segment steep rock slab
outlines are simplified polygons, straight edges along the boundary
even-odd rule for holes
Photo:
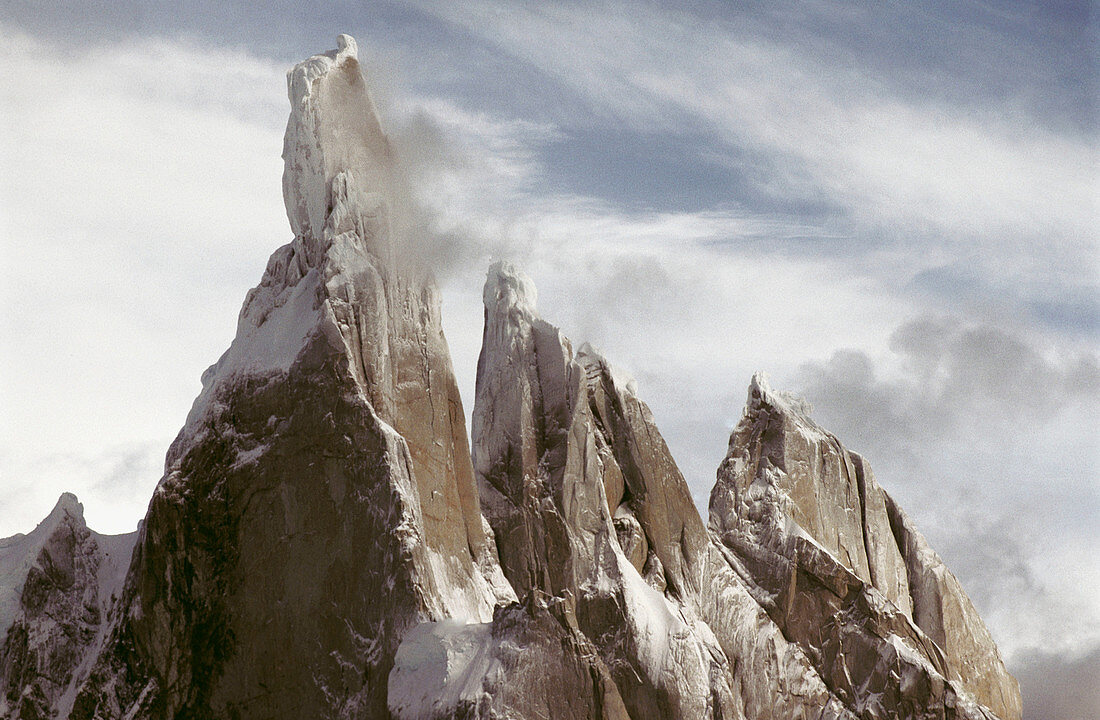
[[[598,652],[632,718],[745,717],[845,717],[847,712],[829,693],[802,652],[786,642],[712,545],[684,482],[645,405],[637,399],[632,385],[590,347],[573,356],[568,340],[536,314],[534,288],[529,279],[505,263],[489,270],[484,294],[486,319],[473,422],[474,459],[485,515],[493,527],[505,573],[522,598],[545,594],[575,611],[577,629]],[[704,617],[724,622],[719,633]]]
[[[152,499],[112,642],[76,703],[73,717],[230,718],[385,717],[389,670],[406,629],[424,622],[453,618],[488,623],[497,604],[515,598],[502,576],[480,516],[461,407],[439,319],[438,293],[422,269],[399,262],[395,249],[416,242],[396,218],[402,199],[394,185],[393,159],[366,92],[352,38],[340,36],[338,50],[302,62],[287,75],[291,108],[284,150],[284,196],[295,239],[272,255],[260,284],[246,297],[235,340],[224,356],[204,374],[202,391],[166,459],[166,473]]]
[[[577,628],[599,651],[632,718],[710,716],[730,693],[728,668],[717,644],[712,642],[713,656],[659,589],[649,585],[620,549],[605,490],[605,474],[621,475],[609,453],[601,455],[589,409],[585,369],[573,358],[572,347],[559,331],[536,315],[536,292],[530,280],[510,265],[499,263],[490,268],[484,292],[486,315],[484,339],[479,365],[473,424],[474,459],[485,516],[494,529],[504,572],[522,599],[545,594],[576,607]],[[666,580],[656,560],[651,580],[663,589]]]
[[[706,529],[692,500],[689,489],[653,419],[649,407],[637,397],[636,382],[615,371],[614,366],[588,345],[580,349],[576,360],[586,369],[588,395],[596,443],[604,460],[605,485],[620,544],[624,552],[651,583],[659,587],[685,618],[693,618],[695,631],[714,639],[734,669],[733,708],[750,718],[822,718],[849,717],[849,713],[829,691],[800,647],[787,642],[774,622],[754,600]]]
[[[30,534],[0,540],[0,677],[0,718],[52,718],[55,706],[60,716],[67,716],[74,688],[85,678],[89,669],[86,658],[95,654],[106,637],[108,618],[130,562],[136,533],[118,536],[103,536],[88,529],[83,516],[83,508],[72,494],[63,494],[49,516]]]
[[[583,584],[598,584],[603,577],[617,575],[617,562],[608,539],[614,534],[606,507],[599,456],[587,430],[584,370],[573,361],[570,342],[535,313],[535,290],[529,279],[499,262],[491,268],[484,292],[486,319],[483,346],[479,359],[473,425],[474,457],[483,511],[496,536],[502,568],[520,598],[535,590],[556,597]]]
[[[321,267],[325,298],[343,337],[354,378],[379,416],[401,434],[409,448],[420,493],[426,543],[444,557],[481,554],[486,548],[461,401],[442,328],[439,293],[425,268],[417,266],[417,245],[426,242],[408,222],[409,195],[369,97],[351,37],[340,35],[338,52],[312,57],[287,74],[291,111],[284,142],[284,200],[295,237],[308,239],[306,251],[323,249],[327,256]]]
[[[759,375],[751,382],[746,412],[731,437],[729,451],[711,496],[711,528],[722,545],[725,555],[787,637],[801,645],[829,686],[850,708],[866,717],[990,717],[1019,718],[1019,694],[986,633],[973,636],[986,643],[977,652],[1001,668],[997,692],[963,679],[953,668],[953,661],[913,616],[917,605],[912,585],[924,582],[910,573],[909,550],[895,542],[894,503],[875,482],[864,460],[846,451],[835,438],[812,422],[799,400],[771,391]],[[965,598],[956,582],[950,591],[952,598]],[[975,612],[968,620],[980,623]]]
[[[950,676],[1004,718],[1021,717],[1022,707],[1018,682],[1007,671],[990,634],[956,577],[952,574],[905,513],[890,496],[883,493],[894,534],[906,563],[913,602],[913,620],[943,649]]]
[[[665,577],[673,592],[682,598],[697,594],[702,584],[702,567],[709,543],[707,532],[692,499],[687,485],[656,426],[649,408],[637,398],[634,381],[618,375],[610,364],[590,346],[584,345],[578,354],[577,360],[586,371],[590,412],[595,425],[593,434],[606,457],[615,461],[606,463],[605,483],[610,509],[615,515],[617,525],[630,524],[630,518],[634,516],[643,532],[640,544],[653,552],[663,568]]]

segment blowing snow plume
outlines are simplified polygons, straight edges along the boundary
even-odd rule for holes
[[[385,221],[392,229],[385,248],[392,260],[406,265],[406,269],[429,273],[448,267],[450,254],[461,255],[452,248],[440,253],[438,233],[433,229],[432,214],[416,196],[414,184],[438,164],[447,164],[450,154],[445,142],[435,129],[418,118],[402,123],[394,136],[384,131],[357,56],[357,47],[352,37],[340,35],[337,50],[312,57],[288,74],[288,91],[292,108],[284,140],[283,194],[288,217],[294,234],[321,238],[326,220],[334,205],[334,180],[341,174],[350,179],[386,213]]]

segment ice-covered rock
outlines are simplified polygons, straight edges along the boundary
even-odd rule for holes
[[[394,246],[411,246],[417,238],[394,237],[390,150],[366,90],[351,37],[339,37],[339,50],[305,60],[287,74],[291,110],[284,149],[284,197],[295,240],[273,253],[260,283],[246,298],[233,344],[204,375],[202,391],[170,452],[140,537],[113,646],[104,655],[76,703],[74,717],[376,717],[386,712],[387,676],[406,629],[449,618],[488,623],[498,603],[514,600],[481,520],[460,399],[440,321],[438,292],[429,276],[395,260]]]
[[[129,566],[136,533],[114,536],[101,535],[88,529],[83,516],[83,508],[74,495],[65,492],[51,513],[31,533],[0,540],[0,717],[33,718],[67,717],[76,688],[87,676],[90,664],[105,640],[111,612]]]
[[[535,291],[530,280],[508,263],[497,263],[490,269],[485,286],[485,331],[479,362],[473,424],[473,452],[484,514],[493,529],[504,573],[522,600],[548,596],[575,608],[576,632],[598,649],[600,659],[614,679],[618,695],[632,717],[704,713],[714,705],[710,684],[724,685],[721,672],[662,593],[650,587],[619,546],[604,479],[608,472],[622,479],[622,471],[606,469],[615,462],[608,454],[601,456],[589,403],[585,368],[574,359],[570,342],[554,327],[537,316]]]
[[[538,593],[531,593],[522,602],[500,607],[491,623],[467,624],[445,621],[424,624],[410,631],[399,649],[389,680],[389,704],[394,717],[399,720],[440,720],[451,718],[562,718],[568,720],[626,720],[630,718],[606,667],[599,659],[595,649],[579,631],[569,603],[557,598],[548,602]]]
[[[875,481],[868,464],[811,420],[806,406],[795,398],[771,390],[761,375],[752,379],[745,413],[731,436],[729,453],[722,465],[710,500],[710,526],[728,558],[786,637],[802,647],[832,691],[862,717],[988,717],[990,712],[1006,720],[1020,718],[1019,685],[1006,671],[993,642],[966,595],[893,500]]]
[[[569,340],[536,313],[534,284],[513,266],[500,262],[490,269],[485,288],[485,333],[479,364],[473,424],[474,459],[485,514],[493,528],[504,572],[521,598],[543,593],[575,608],[578,630],[599,653],[631,718],[847,716],[798,648],[789,646],[712,544],[684,481],[655,425],[649,409],[636,397],[636,386],[588,345],[574,356]]]
[[[283,189],[287,215],[294,235],[321,238],[334,202],[333,180],[341,173],[353,174],[362,192],[386,195],[390,189],[391,160],[388,140],[380,124],[357,59],[357,44],[348,34],[337,37],[337,49],[312,57],[296,66],[288,75],[288,94],[291,105],[291,112],[284,138],[284,160]]]
[[[1007,671],[989,631],[957,579],[944,564],[906,514],[889,495],[883,493],[895,539],[904,558],[912,600],[912,619],[943,651],[949,676],[982,703],[1006,720],[1020,717],[1022,704],[1018,682]]]

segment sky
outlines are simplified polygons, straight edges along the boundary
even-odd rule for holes
[[[425,245],[443,291],[445,326],[463,396],[470,405],[481,335],[481,286],[490,261],[512,259],[535,279],[541,312],[577,344],[588,340],[633,375],[703,510],[754,370],[767,371],[773,386],[806,396],[818,421],[873,464],[878,481],[905,507],[970,593],[1024,689],[1026,717],[1041,720],[1095,717],[1099,707],[1100,615],[1100,119],[1100,20],[1095,3],[1075,2],[538,3],[336,2],[317,9],[298,2],[0,2],[0,271],[0,537],[31,530],[66,490],[79,495],[92,528],[110,533],[133,531],[162,472],[165,452],[200,388],[199,377],[230,343],[243,296],[260,279],[268,254],[292,238],[280,194],[282,136],[288,111],[284,73],[294,62],[334,46],[337,32],[354,34],[383,119],[419,187]]]

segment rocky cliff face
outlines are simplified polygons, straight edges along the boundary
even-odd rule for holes
[[[284,198],[295,240],[273,253],[260,283],[246,298],[232,346],[203,376],[203,389],[173,446],[139,535],[111,542],[89,532],[66,498],[35,533],[0,543],[0,632],[7,631],[0,663],[0,717],[147,718],[752,718],[1019,718],[1019,692],[961,587],[860,459],[815,425],[800,405],[756,379],[712,494],[708,527],[636,387],[592,347],[578,349],[537,313],[534,284],[506,262],[491,267],[484,290],[485,320],[469,451],[462,407],[441,326],[438,295],[406,218],[402,176],[367,93],[351,38],[340,36],[338,49],[302,62],[287,75],[291,109],[284,149]]]
[[[833,692],[864,717],[1021,717],[1019,686],[1005,669],[990,635],[961,587],[894,502],[877,483],[865,459],[846,450],[833,435],[815,425],[799,400],[771,390],[759,375],[753,379],[744,416],[731,437],[729,454],[720,468],[710,503],[710,528],[754,596],[790,640],[803,647]]]
[[[494,531],[504,571],[519,596],[551,595],[574,607],[578,626],[609,670],[629,717],[840,717],[846,714],[797,647],[788,644],[716,551],[647,407],[636,398],[633,382],[619,375],[603,357],[587,346],[574,356],[569,341],[536,314],[534,285],[509,265],[499,264],[491,268],[484,292],[486,311],[485,338],[479,362],[473,433],[474,457],[485,514]]]
[[[386,713],[387,680],[397,646],[408,629],[430,620],[490,621],[498,603],[512,598],[480,519],[461,406],[440,322],[435,285],[417,268],[402,264],[393,249],[412,239],[394,239],[390,149],[373,112],[350,37],[341,37],[339,50],[302,62],[287,75],[292,111],[286,134],[284,192],[295,240],[272,255],[260,284],[247,295],[233,345],[203,377],[203,390],[166,458],[166,473],[155,492],[140,539],[114,639],[76,703],[75,717],[376,717]]]
[[[75,689],[87,676],[89,665],[106,640],[110,617],[128,567],[136,534],[105,536],[90,531],[85,523],[82,508],[75,496],[65,493],[47,518],[33,532],[0,541],[0,716],[25,719],[53,717],[55,707],[60,716],[67,716]]]

